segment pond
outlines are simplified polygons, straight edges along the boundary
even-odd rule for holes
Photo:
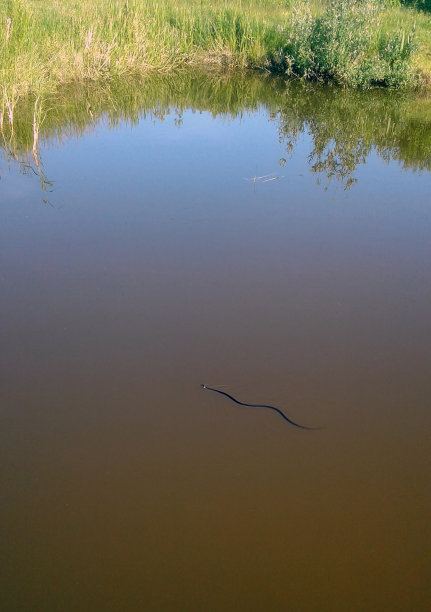
[[[27,108],[11,133],[3,133],[3,156],[0,161],[1,239],[1,481],[2,571],[0,607],[5,610],[285,611],[428,610],[430,561],[431,230],[431,100],[425,96],[378,91],[354,92],[311,86],[258,76],[186,73],[106,86],[70,89],[48,107],[36,143]],[[272,410],[238,405],[225,396],[201,388],[206,383],[243,403],[275,406],[296,423],[321,429],[308,431],[293,427]]]

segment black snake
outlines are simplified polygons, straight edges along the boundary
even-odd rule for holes
[[[240,401],[236,399],[232,396],[225,392],[208,386],[204,384],[201,384],[201,387],[208,390],[213,391],[225,396],[234,402],[240,405],[248,407],[260,407],[270,409],[276,412],[285,420],[292,425],[296,427],[301,429],[312,430],[321,429],[316,427],[309,427],[296,423],[290,419],[279,409],[275,407],[270,405],[254,404],[245,403]]]

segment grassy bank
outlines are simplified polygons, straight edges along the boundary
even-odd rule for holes
[[[253,68],[311,79],[333,81],[342,85],[367,87],[372,85],[409,86],[421,80],[431,82],[431,19],[428,13],[399,5],[396,0],[388,0],[393,6],[389,6],[381,0],[316,0],[310,3],[299,0],[179,0],[49,0],[0,0],[0,126],[6,121],[12,124],[17,105],[29,97],[34,101],[34,126],[42,121],[47,99],[52,99],[65,84],[87,81],[105,81],[120,77],[142,75],[151,71],[168,72],[189,65],[213,64],[236,68]]]

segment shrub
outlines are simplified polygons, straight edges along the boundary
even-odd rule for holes
[[[311,79],[330,81],[343,85],[366,87],[374,85],[384,85],[395,86],[412,84],[414,79],[411,60],[415,48],[412,32],[407,35],[403,32],[382,32],[379,17],[383,6],[376,0],[331,0],[322,14],[316,17],[312,15],[308,5],[304,2],[293,11],[292,19],[287,29],[287,41],[282,50],[270,60],[272,68],[276,67],[285,73]]]

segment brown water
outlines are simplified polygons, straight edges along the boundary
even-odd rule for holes
[[[312,121],[297,138],[293,155],[286,154],[286,120],[275,120],[274,109],[244,109],[241,117],[183,110],[180,128],[174,112],[162,122],[148,116],[132,128],[124,121],[113,131],[102,125],[82,138],[42,144],[45,171],[55,183],[48,204],[42,204],[38,180],[2,163],[1,200],[1,499],[1,610],[43,611],[107,610],[190,611],[428,610],[430,595],[430,552],[431,174],[403,170],[397,161],[380,159],[372,148],[356,171],[352,188],[309,173]],[[300,424],[324,427],[318,431],[296,430],[270,410],[243,407],[200,387],[203,382],[246,402],[275,405]],[[273,181],[245,180],[272,172]]]

